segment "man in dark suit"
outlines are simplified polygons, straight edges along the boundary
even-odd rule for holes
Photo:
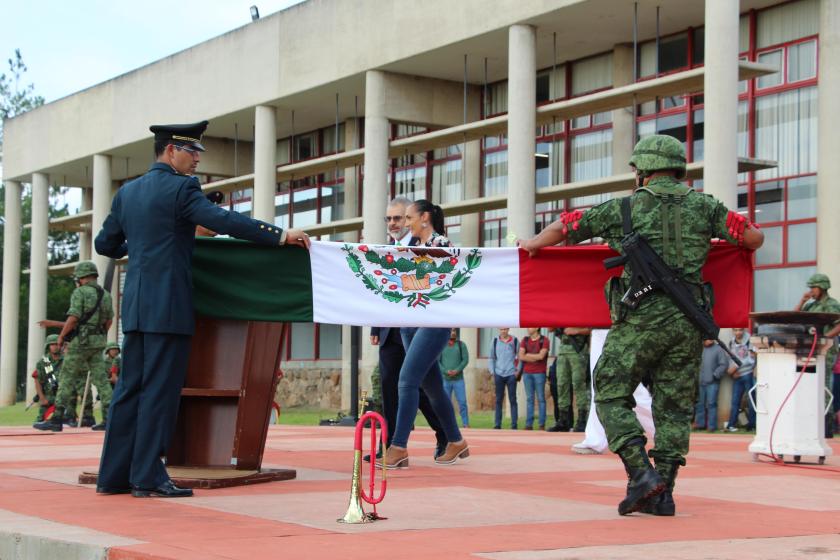
[[[391,443],[391,439],[396,422],[399,374],[405,357],[405,352],[400,335],[399,328],[383,327],[370,327],[371,344],[379,346],[379,365],[383,411],[388,427],[388,447]],[[405,211],[411,200],[399,196],[390,202],[387,209],[385,220],[391,244],[408,245],[410,234],[405,226]],[[436,458],[446,450],[447,440],[437,417],[425,392],[420,388],[419,408],[436,435],[437,443],[434,457]]]
[[[177,415],[194,328],[191,264],[196,224],[216,232],[266,245],[296,245],[309,248],[309,239],[301,230],[286,230],[215,206],[202,193],[198,180],[193,176],[204,148],[199,141],[208,121],[190,125],[151,126],[150,130],[155,134],[155,162],[146,174],[123,185],[114,198],[110,212],[95,240],[97,253],[113,258],[130,255],[122,301],[122,324],[124,333],[123,364],[111,405],[98,477],[97,492],[102,494],[131,493],[136,497],[179,497],[193,495],[191,490],[178,488],[170,480],[161,458],[166,453]]]

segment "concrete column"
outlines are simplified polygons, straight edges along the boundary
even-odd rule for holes
[[[275,214],[276,166],[276,145],[277,141],[276,120],[276,108],[269,106],[256,106],[255,111],[254,171],[253,208],[253,217],[274,224]]]
[[[92,245],[94,234],[99,232],[83,231],[79,233],[79,260],[90,260],[91,256],[94,251]],[[91,210],[93,206],[93,190],[88,188],[82,188],[82,201],[80,211],[86,211]]]
[[[41,173],[35,173],[32,177],[32,197],[30,275],[27,353],[26,371],[31,371],[38,359],[42,356],[45,337],[45,331],[37,325],[37,321],[47,318],[48,240],[49,189],[48,175]],[[34,382],[31,377],[27,375],[27,397],[29,400],[34,393]]]
[[[94,239],[101,229],[104,222],[110,212],[112,200],[112,179],[111,156],[103,154],[94,154],[93,159],[93,173],[92,206],[93,211],[91,229],[91,234]],[[99,284],[103,282],[109,258],[92,251],[92,259],[96,265],[100,275]]]
[[[840,285],[840,262],[836,253],[836,240],[840,238],[840,222],[837,218],[840,213],[840,198],[836,193],[837,179],[840,174],[840,160],[836,152],[836,131],[840,129],[840,114],[837,110],[834,102],[840,87],[840,4],[832,0],[820,0],[818,110],[819,117],[818,136],[818,153],[817,198],[818,202],[817,231],[817,269],[831,277],[836,287]],[[840,293],[835,286],[834,291]]]
[[[635,122],[633,107],[623,107],[612,111],[613,130],[612,151],[612,174],[626,173],[630,170],[628,163],[632,154],[636,136],[635,131]],[[632,84],[634,80],[633,71],[633,50],[632,45],[622,44],[614,46],[613,55],[613,86],[617,87]]]
[[[731,209],[737,208],[737,130],[738,108],[739,2],[731,0],[705,0],[705,74],[704,83],[705,121],[704,192],[713,195]]]
[[[341,219],[346,219],[360,216],[358,170],[358,166],[344,168],[344,214]],[[344,144],[347,151],[354,150],[360,148],[362,139],[360,135],[359,124],[355,118],[345,120],[345,140]],[[344,241],[349,242],[359,242],[360,232],[354,231],[342,234],[339,238]]]
[[[520,238],[529,238],[535,234],[535,152],[536,106],[536,31],[533,26],[518,24],[509,28],[508,141],[508,233]]]
[[[0,384],[0,407],[14,404],[16,396],[15,386],[17,369],[20,280],[21,220],[21,187],[19,182],[6,180],[5,185],[5,229],[3,249],[2,304],[2,325],[0,329]]]
[[[366,243],[386,243],[386,232],[382,220],[385,215],[390,192],[389,185],[389,160],[388,156],[389,140],[389,122],[385,111],[387,91],[384,72],[379,71],[367,71],[366,76],[365,113],[365,129],[364,133],[365,145],[362,214],[364,218],[362,236]]]
[[[479,410],[479,390],[482,383],[486,383],[487,371],[486,367],[478,367],[478,329],[472,328],[462,328],[460,332],[461,340],[465,342],[469,350],[469,362],[464,374],[469,409],[471,414]],[[480,197],[481,160],[480,141],[466,142],[462,164],[464,171],[464,200]],[[461,216],[461,246],[466,247],[475,247],[479,245],[479,213],[474,213]]]

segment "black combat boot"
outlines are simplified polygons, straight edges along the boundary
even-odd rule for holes
[[[639,510],[644,506],[645,502],[663,491],[666,485],[662,477],[651,465],[644,447],[645,442],[644,438],[635,438],[629,442],[618,451],[619,456],[624,464],[628,477],[627,493],[625,498],[618,506],[619,515],[626,515]]]
[[[51,417],[47,420],[33,424],[33,428],[40,430],[46,431],[59,432],[63,430],[63,412],[61,408],[56,407]]]
[[[675,516],[675,503],[673,497],[673,491],[676,478],[680,463],[660,459],[656,459],[656,469],[665,481],[666,485],[665,490],[661,493],[648,500],[643,506],[640,511],[657,516]]]
[[[568,432],[570,428],[570,424],[568,415],[568,411],[563,410],[558,413],[558,418],[554,426],[549,427],[546,431],[551,432]]]
[[[576,432],[585,432],[585,429],[589,413],[589,411],[586,407],[579,410],[578,414],[573,431]]]
[[[92,427],[96,425],[96,421],[94,417],[92,416],[83,416],[80,425],[79,423],[79,427]]]

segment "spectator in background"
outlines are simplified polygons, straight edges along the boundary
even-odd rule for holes
[[[508,328],[499,328],[499,336],[493,338],[491,345],[489,364],[489,371],[493,377],[495,388],[495,408],[494,429],[501,429],[503,404],[505,389],[507,388],[511,411],[511,429],[517,429],[518,413],[516,390],[516,372],[518,365],[518,352],[519,342],[517,338],[510,335]]]
[[[539,328],[528,328],[528,336],[520,344],[518,359],[523,363],[521,376],[524,380],[527,401],[526,406],[526,423],[525,430],[533,430],[534,408],[534,397],[538,400],[539,414],[539,430],[545,430],[546,411],[545,388],[549,347],[548,337],[541,335]]]
[[[444,391],[451,401],[453,391],[458,404],[463,427],[468,429],[469,425],[467,399],[463,372],[468,363],[469,356],[467,346],[458,339],[458,329],[452,327],[448,344],[444,348],[439,359],[439,364],[442,374]]]
[[[728,355],[714,340],[704,340],[699,379],[699,385],[698,400],[695,413],[695,428],[700,429],[708,428],[709,431],[717,431],[717,405],[720,383],[721,379],[727,370],[730,362]]]
[[[728,369],[728,373],[733,377],[733,387],[730,416],[726,429],[731,432],[738,432],[738,418],[742,399],[752,388],[754,384],[754,372],[756,363],[755,355],[750,342],[750,333],[742,328],[734,328],[733,337],[729,344],[730,350],[743,364],[739,367],[732,363]],[[755,430],[756,415],[748,396],[747,398],[747,430]]]

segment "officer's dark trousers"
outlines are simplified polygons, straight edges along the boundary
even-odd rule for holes
[[[175,424],[190,351],[190,336],[136,332],[125,333],[123,352],[123,367],[117,382],[110,408],[97,485],[110,488],[125,488],[129,486],[148,489],[155,488],[169,478],[161,459],[166,452]]]
[[[405,358],[405,352],[398,328],[390,328],[386,341],[380,341],[379,360],[383,411],[388,427],[388,445],[390,446],[396,424],[397,406],[399,397],[398,392],[399,373]],[[439,442],[445,442],[446,438],[444,434],[440,423],[425,392],[420,388],[419,395],[419,409],[426,419],[429,425],[435,432]]]

